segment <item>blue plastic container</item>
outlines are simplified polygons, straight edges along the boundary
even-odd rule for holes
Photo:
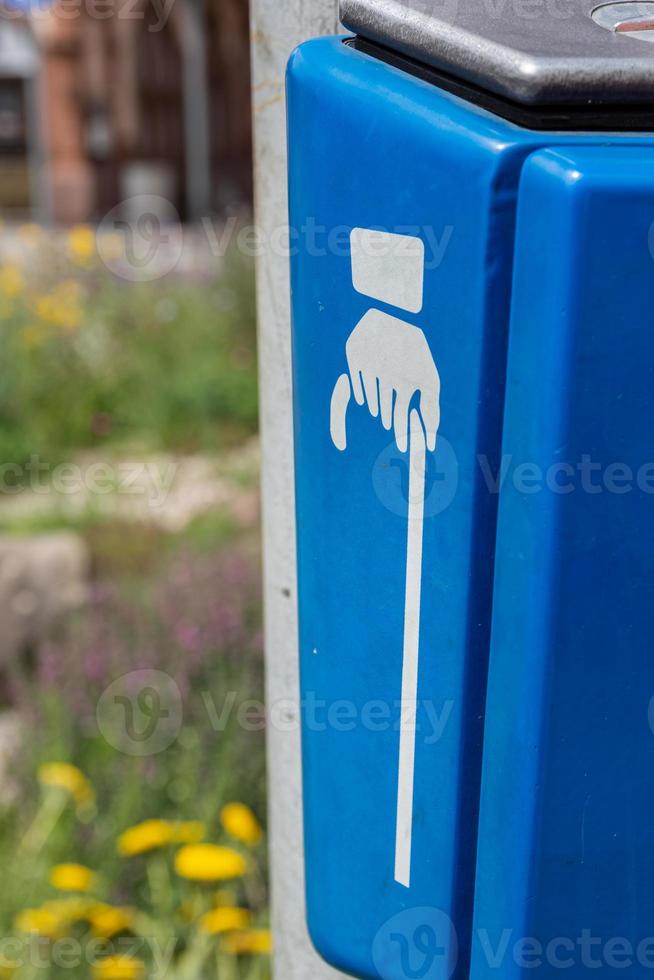
[[[637,944],[654,932],[650,865],[654,863],[654,738],[647,719],[654,677],[649,640],[654,612],[654,464],[654,383],[653,287],[654,141],[647,135],[539,131],[522,127],[335,37],[303,44],[291,58],[288,83],[298,563],[308,918],[313,942],[327,961],[355,976],[387,980],[559,976],[546,951],[550,940],[570,936],[553,958],[576,957],[567,974],[575,978],[598,971],[582,961],[584,928]],[[635,472],[631,492],[586,492],[587,456],[603,481],[611,464],[623,463]],[[650,976],[634,957],[624,976]],[[544,947],[540,965],[528,942],[532,937]],[[626,480],[626,470],[612,469],[612,488]]]

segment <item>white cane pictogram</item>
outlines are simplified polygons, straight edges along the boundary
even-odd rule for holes
[[[440,419],[440,380],[426,337],[420,328],[373,308],[358,323],[345,344],[349,372],[339,376],[332,395],[330,411],[330,431],[335,446],[342,451],[347,447],[346,412],[353,393],[357,404],[367,403],[373,418],[379,415],[386,430],[393,428],[398,449],[409,454],[409,489],[399,761],[396,824],[395,880],[406,887],[410,887],[414,796],[414,784],[419,665],[419,647],[426,460],[427,449],[434,451]],[[424,249],[421,239],[358,228],[351,233],[353,287],[362,294],[414,313],[422,308]],[[420,394],[420,410],[409,408],[414,397]]]

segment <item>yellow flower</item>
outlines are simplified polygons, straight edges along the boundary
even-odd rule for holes
[[[226,935],[222,940],[222,949],[230,955],[263,955],[272,953],[272,936],[270,930],[264,929],[254,929]]]
[[[125,831],[118,839],[118,852],[124,856],[130,857],[173,844],[187,844],[198,843],[205,836],[206,830],[205,825],[198,821],[174,822],[156,819],[151,819],[143,822]]]
[[[243,876],[247,871],[247,864],[245,858],[235,850],[210,844],[197,844],[182,847],[178,852],[175,858],[175,869],[178,875],[189,880],[201,882],[207,882],[234,879]]]
[[[262,829],[253,812],[249,807],[241,803],[230,803],[223,808],[220,816],[221,822],[226,832],[235,839],[249,846],[256,846],[261,842],[263,834]]]
[[[38,769],[37,778],[43,786],[57,788],[68,792],[79,807],[86,809],[92,807],[95,802],[95,794],[92,786],[84,774],[72,764],[55,762],[43,765]]]
[[[0,268],[0,294],[4,297],[10,299],[14,299],[22,293],[25,287],[25,281],[23,275],[17,267],[8,263]]]
[[[72,259],[78,264],[84,266],[88,265],[95,254],[96,250],[96,237],[92,228],[86,225],[79,225],[72,228],[68,235],[68,250]]]
[[[96,875],[88,868],[78,864],[70,863],[68,864],[61,864],[53,867],[50,873],[50,882],[53,887],[61,891],[80,892],[87,892],[92,890],[96,882]]]
[[[99,903],[90,910],[87,917],[95,936],[103,938],[110,939],[118,934],[132,929],[134,921],[134,914],[131,909],[115,907]]]
[[[246,930],[251,923],[251,914],[249,910],[236,907],[221,907],[210,911],[202,916],[199,922],[199,929],[206,934],[215,935],[233,931]]]
[[[98,961],[93,968],[93,974],[94,980],[138,980],[145,974],[145,965],[143,961],[137,958],[124,955],[113,955]]]
[[[43,907],[44,908],[25,909],[16,916],[15,923],[16,930],[26,933],[36,933],[44,937],[55,939],[60,937],[64,931],[64,924],[60,916],[56,914],[51,908]]]
[[[167,821],[154,819],[145,821],[128,829],[119,836],[117,844],[118,850],[122,856],[131,857],[166,846],[174,842],[174,825]]]

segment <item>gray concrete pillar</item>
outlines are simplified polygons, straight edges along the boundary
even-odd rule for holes
[[[342,975],[325,966],[310,946],[305,920],[300,743],[298,724],[299,681],[298,674],[295,536],[291,398],[290,301],[288,260],[267,247],[257,266],[263,463],[265,615],[266,622],[267,698],[273,717],[268,737],[273,916],[275,939],[275,974],[278,980],[335,980]],[[313,36],[338,33],[337,0],[251,0],[256,218],[265,243],[275,230],[287,225],[285,98],[284,81],[286,62],[295,45]]]

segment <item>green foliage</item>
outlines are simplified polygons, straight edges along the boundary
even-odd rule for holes
[[[254,310],[252,268],[241,256],[230,256],[218,276],[196,280],[168,279],[139,284],[124,283],[97,269],[76,270],[73,276],[51,287],[41,267],[23,271],[3,289],[3,273],[0,277],[0,316],[3,332],[3,357],[0,366],[0,463],[23,463],[34,455],[47,462],[58,462],[80,448],[129,443],[149,450],[213,451],[238,442],[257,429],[257,403]]]

